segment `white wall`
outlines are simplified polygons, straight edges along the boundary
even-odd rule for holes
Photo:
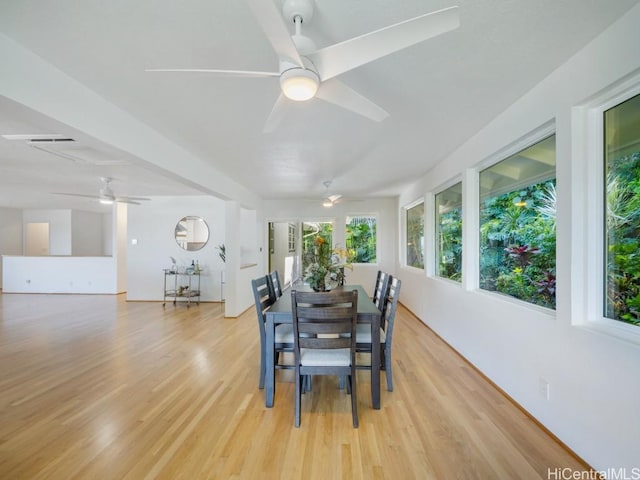
[[[240,208],[240,251],[241,265],[253,264],[258,262],[258,252],[257,239],[260,238],[257,234],[256,229],[257,222],[256,211],[242,208]]]
[[[225,300],[225,317],[236,317],[254,304],[250,280],[260,275],[264,275],[263,258],[258,254],[264,250],[259,233],[262,229],[261,212],[244,209],[235,201],[225,201],[226,229],[225,228],[226,239]]]
[[[58,210],[50,209],[29,209],[23,211],[23,224],[32,223],[49,223],[49,255],[72,255],[72,214],[71,210],[62,209]]]
[[[1,255],[21,255],[23,252],[23,235],[22,210],[6,208],[0,208],[0,289],[3,289],[2,263],[2,259]]]
[[[583,182],[587,158],[576,153],[575,144],[586,144],[585,135],[574,120],[573,109],[640,69],[640,5],[628,14],[541,83],[405,191],[399,201],[399,207],[436,192],[440,186],[456,176],[472,181],[475,166],[548,122],[555,122],[557,137],[557,182],[558,194],[557,217],[557,312],[548,311],[470,288],[466,280],[464,285],[428,277],[422,272],[398,266],[398,275],[403,281],[402,302],[516,401],[596,469],[639,466],[638,445],[640,438],[640,380],[637,367],[640,363],[640,345],[585,328],[580,317],[580,292],[586,283],[597,279],[585,277],[581,262],[587,253],[580,219],[590,217],[584,199],[589,195]],[[477,225],[477,201],[474,195],[467,195],[464,244],[473,246],[477,234],[469,225]],[[541,378],[550,383],[550,400],[540,393]],[[465,249],[465,258],[477,263],[477,248]],[[475,192],[473,182],[465,182],[466,193]]]
[[[225,202],[211,196],[193,196],[189,197],[154,197],[143,205],[129,206],[127,212],[127,300],[163,300],[163,269],[171,266],[170,256],[175,257],[179,266],[189,266],[192,260],[197,260],[201,268],[201,301],[219,301],[221,297],[221,275],[224,265],[215,247],[225,242]],[[175,239],[174,232],[176,225],[181,218],[190,215],[202,217],[209,226],[210,234],[208,243],[201,250],[190,252],[179,247]],[[135,239],[136,245],[131,244]]]
[[[381,269],[390,273],[395,273],[397,244],[397,203],[395,198],[371,199],[349,201],[345,200],[330,208],[326,208],[321,205],[321,199],[310,201],[270,200],[263,203],[266,222],[284,222],[291,221],[297,223],[304,221],[334,221],[334,227],[333,242],[336,247],[345,247],[345,231],[346,217],[350,215],[375,215],[377,219],[377,264],[363,264],[353,265],[353,271],[346,269],[346,283],[360,284],[364,286],[368,293],[372,295],[377,271]],[[268,234],[266,226],[263,231],[263,244],[268,246]],[[264,265],[268,265],[268,250],[264,249]],[[300,253],[300,229],[298,229],[298,235],[297,248]]]
[[[92,212],[78,211],[73,210],[71,215],[72,237],[72,255],[77,256],[99,256],[104,254],[105,249],[104,240],[105,234],[103,231],[105,224],[104,220],[105,214]],[[111,235],[111,229],[108,234]]]
[[[114,203],[112,209],[112,214],[110,217],[112,226],[110,230],[114,232],[111,236],[113,244],[113,255],[116,261],[115,266],[117,273],[117,291],[120,293],[127,291],[127,276],[128,272],[127,265],[127,244],[128,222],[128,204],[120,203]]]
[[[113,255],[114,249],[113,242],[114,244],[114,238],[113,213],[104,214],[102,218],[103,223],[102,227],[103,239],[102,238],[103,246],[103,250],[102,255],[109,256]]]

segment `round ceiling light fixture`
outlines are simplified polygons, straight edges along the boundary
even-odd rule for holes
[[[302,68],[293,68],[282,73],[280,79],[281,88],[284,95],[288,98],[295,101],[305,101],[314,97],[319,87],[319,78],[317,74],[310,70]]]

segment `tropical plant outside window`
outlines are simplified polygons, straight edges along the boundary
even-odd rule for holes
[[[406,260],[407,266],[424,269],[424,203],[422,202],[406,210]]]
[[[330,250],[332,249],[333,223],[329,222],[302,222],[302,256],[303,272],[306,272],[309,265],[310,252],[313,253],[316,243],[316,238],[320,237],[323,239]]]
[[[460,182],[435,195],[436,221],[436,263],[438,276],[461,282],[462,276],[462,185]]]
[[[604,315],[608,318],[640,326],[640,94],[630,99],[604,112],[604,136],[606,207],[606,246],[606,281]]]
[[[505,294],[533,304],[555,309],[556,300],[556,229],[555,151],[555,134],[480,172],[480,288]]]
[[[377,259],[376,248],[377,239],[376,226],[376,218],[373,216],[347,216],[345,230],[345,241],[348,254],[347,258],[349,263],[376,263]]]

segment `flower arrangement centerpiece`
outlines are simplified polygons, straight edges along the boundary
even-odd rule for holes
[[[344,283],[345,275],[344,271],[345,267],[351,268],[350,264],[346,262],[347,251],[339,249],[332,249],[327,241],[322,236],[317,236],[314,241],[311,248],[305,254],[305,262],[307,266],[305,272],[304,279],[314,291],[327,291],[336,286]]]

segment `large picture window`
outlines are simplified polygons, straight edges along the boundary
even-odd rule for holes
[[[556,301],[556,243],[555,134],[480,172],[480,288],[505,294],[533,304],[555,309]]]
[[[424,203],[422,202],[411,207],[406,210],[406,262],[407,266],[424,269]]]
[[[462,276],[462,184],[458,183],[435,195],[436,241],[436,263],[438,276],[461,282]]]
[[[372,216],[347,216],[345,228],[345,240],[348,256],[347,260],[351,263],[377,263],[377,234],[376,230],[377,226],[376,217]]]
[[[640,94],[630,99],[604,112],[605,200],[606,235],[605,234],[606,281],[604,315],[608,318],[640,326]]]

